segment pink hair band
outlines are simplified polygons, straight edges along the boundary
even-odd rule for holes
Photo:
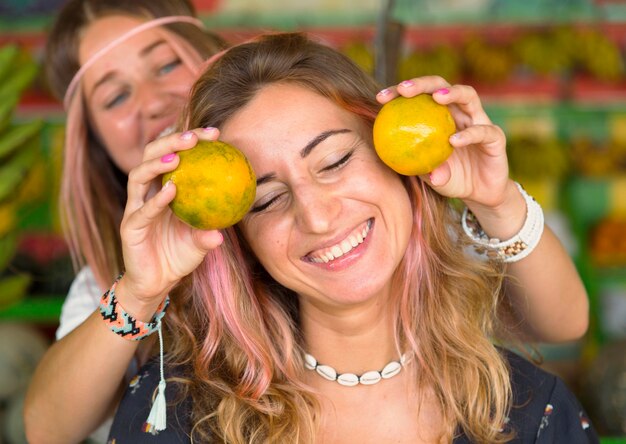
[[[70,100],[74,93],[80,80],[86,71],[90,67],[107,52],[117,45],[137,34],[151,28],[170,23],[188,23],[193,24],[200,28],[204,28],[204,24],[201,20],[194,17],[186,16],[169,16],[155,19],[145,22],[132,29],[109,43],[95,53],[81,66],[72,79],[66,91],[63,102],[65,109],[69,108]]]

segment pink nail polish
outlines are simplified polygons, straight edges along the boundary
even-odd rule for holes
[[[191,131],[186,131],[182,133],[180,137],[183,140],[189,140],[192,138],[193,132]]]
[[[217,129],[213,127],[205,127],[207,128],[203,128],[203,131],[209,133],[207,132],[211,132]]]
[[[445,88],[442,88],[434,92],[440,94],[445,95],[449,93],[449,89]]]
[[[384,96],[390,94],[391,91],[388,89],[384,89],[380,91],[379,90],[378,95]]]
[[[161,161],[164,163],[168,163],[174,160],[174,159],[176,155],[175,153],[170,153],[161,157]]]
[[[411,80],[405,80],[401,82],[400,82],[399,86],[400,85],[404,87],[409,87],[414,85],[414,82]]]

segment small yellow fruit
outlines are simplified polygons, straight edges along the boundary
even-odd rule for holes
[[[254,200],[256,191],[256,178],[253,170],[244,154],[232,145],[219,141],[199,141],[197,145],[191,149],[177,152],[180,158],[179,166],[173,171],[164,175],[162,180],[164,185],[170,179],[176,186],[176,196],[170,204],[171,209],[179,218],[193,227],[205,230],[226,228],[239,222],[248,211]]]
[[[373,141],[376,152],[382,161],[396,172],[405,175],[418,175],[427,174],[441,164],[449,157],[453,150],[449,142],[449,137],[456,132],[456,126],[447,106],[436,103],[430,94],[421,94],[412,98],[398,97],[385,104],[381,109],[375,120],[373,128]]]

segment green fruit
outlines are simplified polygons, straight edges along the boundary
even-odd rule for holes
[[[248,211],[255,198],[256,190],[256,178],[251,166],[243,153],[231,145],[220,141],[199,141],[194,148],[177,152],[180,162],[177,168],[163,177],[163,184],[170,180],[176,185],[176,195],[169,208],[182,220],[193,227],[204,230],[225,228],[233,225],[240,221]]]

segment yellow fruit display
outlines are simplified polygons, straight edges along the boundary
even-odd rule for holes
[[[453,151],[453,147],[449,144],[449,137],[456,132],[456,126],[447,106],[436,103],[430,94],[421,94],[412,98],[398,97],[385,104],[380,111],[374,123],[373,132],[373,139],[375,150],[383,162],[395,171],[404,175],[420,175],[429,173],[447,159]]]
[[[195,228],[204,229],[222,229],[233,225],[242,219],[254,201],[256,190],[256,178],[253,170],[244,154],[232,145],[219,141],[199,141],[194,148],[178,152],[180,163],[175,170],[163,176],[163,185],[170,179],[176,186],[176,196],[170,205],[173,212],[182,220]]]

